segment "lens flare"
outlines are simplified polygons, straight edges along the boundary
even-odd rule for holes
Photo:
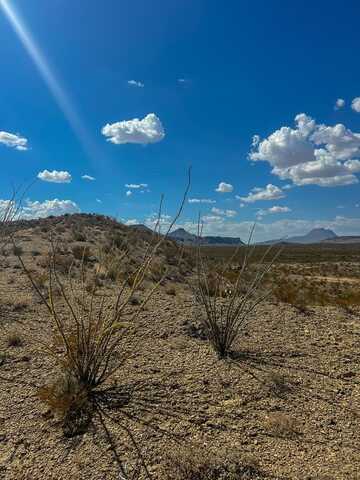
[[[90,153],[92,149],[91,141],[83,124],[79,116],[59,82],[55,77],[48,63],[25,24],[23,20],[8,0],[0,0],[0,6],[11,25],[31,58],[36,66],[40,74],[47,85],[55,100],[87,153]]]

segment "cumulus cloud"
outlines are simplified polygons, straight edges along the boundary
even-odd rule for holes
[[[138,184],[125,184],[125,187],[129,189],[134,189],[147,188],[148,186],[148,184],[142,183]]]
[[[102,203],[102,200],[97,198],[96,197],[96,202],[100,204]]]
[[[230,209],[225,210],[214,207],[210,211],[216,215],[228,217],[233,217],[237,215],[237,212],[234,210],[228,210]]]
[[[280,199],[286,197],[282,189],[272,184],[268,184],[265,188],[261,188],[255,187],[251,191],[246,197],[237,196],[235,197],[243,202],[248,203],[253,203],[257,201],[264,201],[275,200]]]
[[[300,114],[295,117],[296,128],[282,127],[273,133],[253,148],[249,156],[251,161],[267,161],[272,167],[272,173],[283,179],[289,179],[296,185],[318,185],[324,187],[328,187],[353,184],[359,182],[355,174],[360,172],[360,162],[357,158],[360,154],[360,133],[355,133],[341,124],[330,126],[318,124],[310,117],[305,114]]]
[[[159,217],[158,213],[153,213],[146,218],[144,222],[145,225],[152,229],[156,229],[156,231],[162,230],[162,229],[166,231],[166,229],[170,227],[172,219],[171,215],[163,214]]]
[[[355,112],[360,113],[360,97],[357,97],[352,100],[351,108],[355,111]]]
[[[17,150],[22,151],[28,150],[28,140],[25,138],[17,134],[13,134],[8,132],[2,131],[0,131],[0,142],[8,147],[13,148]]]
[[[209,199],[205,198],[189,198],[188,201],[190,203],[196,203],[211,204],[215,204],[216,202],[216,200]]]
[[[259,217],[260,217],[271,214],[275,214],[291,212],[291,210],[289,207],[283,206],[274,206],[267,209],[259,209],[257,213],[255,214]]]
[[[89,175],[85,174],[80,177],[84,180],[93,181],[97,180],[95,178]]]
[[[130,86],[139,87],[137,88],[142,88],[144,87],[144,83],[143,83],[139,81],[134,80],[130,80],[127,82]]]
[[[289,207],[285,206],[273,206],[268,209],[268,212],[272,214],[275,213],[282,213],[289,212],[292,210]]]
[[[341,98],[338,98],[335,103],[335,110],[338,110],[344,107],[345,105],[345,100]]]
[[[135,143],[136,144],[147,144],[159,142],[165,137],[164,129],[160,120],[153,112],[140,119],[136,118],[131,120],[120,121],[112,124],[106,124],[101,131],[104,136],[107,137],[107,141],[117,144]]]
[[[218,186],[215,191],[221,193],[228,193],[233,191],[233,186],[230,184],[224,182],[220,182]]]
[[[131,190],[127,190],[129,191],[126,191],[126,196],[130,197],[131,196],[133,192]]]
[[[37,177],[41,180],[44,181],[54,183],[70,183],[72,179],[71,175],[69,172],[65,171],[59,171],[55,170],[51,171],[45,170],[43,171],[38,173]]]
[[[21,217],[26,219],[39,218],[43,218],[47,217],[51,215],[57,216],[65,214],[79,213],[80,209],[76,203],[70,200],[64,200],[54,199],[52,200],[45,200],[44,202],[34,201],[27,200],[21,210]]]

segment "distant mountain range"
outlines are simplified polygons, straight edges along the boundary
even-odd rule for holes
[[[286,244],[291,243],[304,244],[308,244],[319,243],[325,241],[332,241],[338,237],[333,231],[329,229],[319,228],[315,228],[309,232],[305,235],[300,236],[296,236],[280,239],[276,239],[258,243],[260,244],[267,245],[278,243]]]
[[[209,236],[208,236],[202,236],[200,240],[201,245],[212,245],[217,246],[224,245],[242,245],[244,244],[240,238],[236,237]],[[178,228],[169,234],[169,238],[177,241],[177,242],[189,245],[194,245],[198,244],[198,236],[194,234],[188,232],[182,228]]]
[[[263,242],[258,242],[258,245],[268,245],[280,243],[283,244],[314,244],[318,243],[335,244],[349,244],[360,243],[360,236],[337,236],[336,233],[329,229],[321,228],[315,228],[306,234],[301,236],[296,236],[279,239],[275,239]],[[203,236],[200,241],[201,245],[224,246],[244,245],[244,242],[238,237],[208,236]],[[191,233],[182,228],[178,228],[169,234],[169,238],[186,245],[198,245],[198,239],[197,235]],[[144,225],[140,224],[131,226],[131,228],[148,232],[152,232],[152,230]]]

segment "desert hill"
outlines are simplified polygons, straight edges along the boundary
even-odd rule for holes
[[[328,240],[336,239],[337,235],[333,231],[329,229],[320,228],[316,228],[311,230],[311,231],[304,235],[298,236],[288,237],[281,239],[276,239],[258,243],[262,244],[267,244],[284,243],[313,244]]]
[[[200,244],[203,245],[223,246],[230,245],[242,245],[244,244],[240,238],[234,237],[212,236],[202,236],[200,240]],[[194,234],[188,232],[182,228],[178,228],[170,233],[169,236],[170,238],[175,240],[180,243],[188,245],[196,245],[199,243],[198,236]]]

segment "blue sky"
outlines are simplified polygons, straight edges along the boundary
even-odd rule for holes
[[[358,58],[360,35],[358,29],[360,2],[305,1],[295,7],[293,2],[188,0],[152,1],[80,0],[74,3],[63,0],[0,0],[1,113],[0,118],[0,156],[3,166],[0,182],[0,203],[8,200],[12,185],[27,184],[37,177],[27,194],[24,215],[28,217],[79,210],[113,215],[125,221],[151,224],[161,193],[165,194],[165,216],[174,214],[186,182],[186,169],[192,164],[192,188],[180,224],[191,230],[200,209],[204,219],[206,233],[245,237],[252,221],[258,220],[257,235],[258,240],[303,233],[316,226],[331,227],[339,234],[360,234],[360,200],[358,178],[360,174],[360,65]],[[95,179],[82,179],[83,174]]]

